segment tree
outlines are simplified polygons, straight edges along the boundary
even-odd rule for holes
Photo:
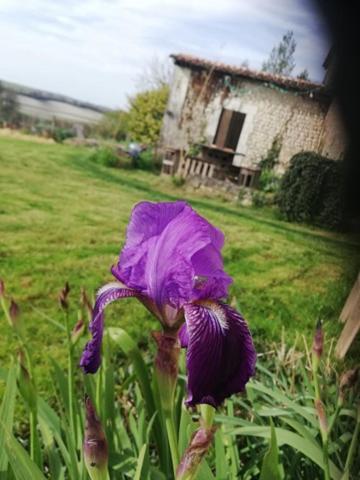
[[[308,70],[306,68],[300,72],[297,76],[298,79],[300,79],[309,81],[310,79]]]
[[[288,31],[282,38],[282,39],[278,45],[273,47],[267,61],[263,62],[262,70],[275,74],[290,76],[295,66],[294,54],[296,47],[296,42],[292,31]]]
[[[157,89],[143,91],[137,94],[132,98],[129,99],[130,107],[128,114],[128,130],[132,139],[141,143],[148,143],[152,144],[156,143],[159,139],[162,122],[167,103],[169,92],[169,86],[165,85]]]
[[[155,56],[154,56],[149,63],[148,63],[140,74],[137,79],[137,86],[140,91],[151,90],[156,90],[162,87],[170,85],[172,75],[173,67],[172,63],[168,59],[162,60]]]

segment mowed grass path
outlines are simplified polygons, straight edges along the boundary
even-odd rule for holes
[[[45,379],[50,355],[60,361],[64,350],[62,333],[48,320],[63,321],[56,296],[66,280],[71,284],[71,318],[75,324],[81,285],[91,293],[112,278],[108,270],[116,260],[124,239],[125,231],[132,206],[140,200],[167,200],[186,196],[184,191],[173,186],[170,180],[145,172],[111,169],[95,164],[88,159],[89,152],[81,148],[59,145],[40,144],[29,141],[0,138],[0,276],[5,279],[7,289],[20,305],[23,319],[27,327],[27,337],[34,353],[42,384],[47,384]],[[354,241],[344,237],[278,221],[264,212],[248,209],[193,195],[187,198],[197,210],[225,232],[226,240],[224,255],[226,269],[234,278],[230,301],[236,298],[260,348],[273,340],[279,340],[284,326],[289,341],[294,340],[296,332],[310,334],[319,316],[327,322],[327,329],[332,333],[339,330],[337,317],[358,270],[359,264],[358,248]],[[139,341],[147,339],[150,330],[157,328],[157,324],[135,300],[120,301],[108,309],[106,323],[127,328]],[[0,362],[6,365],[14,352],[15,344],[4,316],[0,313]]]

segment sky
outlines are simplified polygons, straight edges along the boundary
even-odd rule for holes
[[[323,20],[317,14],[309,0],[52,0],[0,0],[0,79],[62,94],[112,108],[126,108],[128,96],[134,94],[139,87],[139,78],[150,63],[155,60],[166,63],[171,53],[185,53],[236,65],[247,59],[251,68],[260,69],[262,63],[287,30],[292,30],[297,41],[295,74],[307,67],[312,80],[321,81],[324,75],[322,64],[330,46]]]

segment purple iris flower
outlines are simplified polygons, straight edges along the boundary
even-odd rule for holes
[[[192,406],[201,403],[217,406],[231,394],[242,391],[255,369],[256,355],[251,336],[246,322],[236,310],[221,301],[227,297],[232,278],[224,272],[221,251],[224,241],[223,233],[198,214],[184,201],[154,203],[141,202],[134,207],[128,227],[126,241],[117,265],[113,266],[112,272],[118,281],[104,286],[98,293],[90,328],[92,338],[85,347],[80,363],[85,373],[94,373],[99,368],[103,330],[103,311],[110,302],[121,298],[136,297],[160,320],[165,334],[178,335],[182,347],[187,349],[188,396],[187,404]]]

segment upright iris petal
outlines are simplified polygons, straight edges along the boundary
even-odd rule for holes
[[[113,268],[113,274],[130,288],[134,288],[154,300],[159,310],[163,310],[166,305],[178,309],[188,302],[203,298],[220,299],[227,295],[227,289],[232,280],[223,270],[223,264],[220,252],[224,242],[224,238],[222,232],[213,226],[209,222],[199,215],[184,201],[158,203],[142,202],[134,208],[128,228],[125,247],[121,253],[118,265]],[[196,282],[196,277],[200,277],[204,280],[201,285]],[[164,319],[169,320],[171,324],[173,319]]]
[[[231,307],[221,303],[209,301],[194,303],[184,306],[186,323],[182,328],[179,334],[181,345],[187,348],[188,393],[187,404],[191,406],[200,403],[206,403],[216,407],[222,403],[224,399],[235,393],[243,391],[246,384],[250,377],[254,375],[256,355],[251,336],[245,321],[239,313]]]

